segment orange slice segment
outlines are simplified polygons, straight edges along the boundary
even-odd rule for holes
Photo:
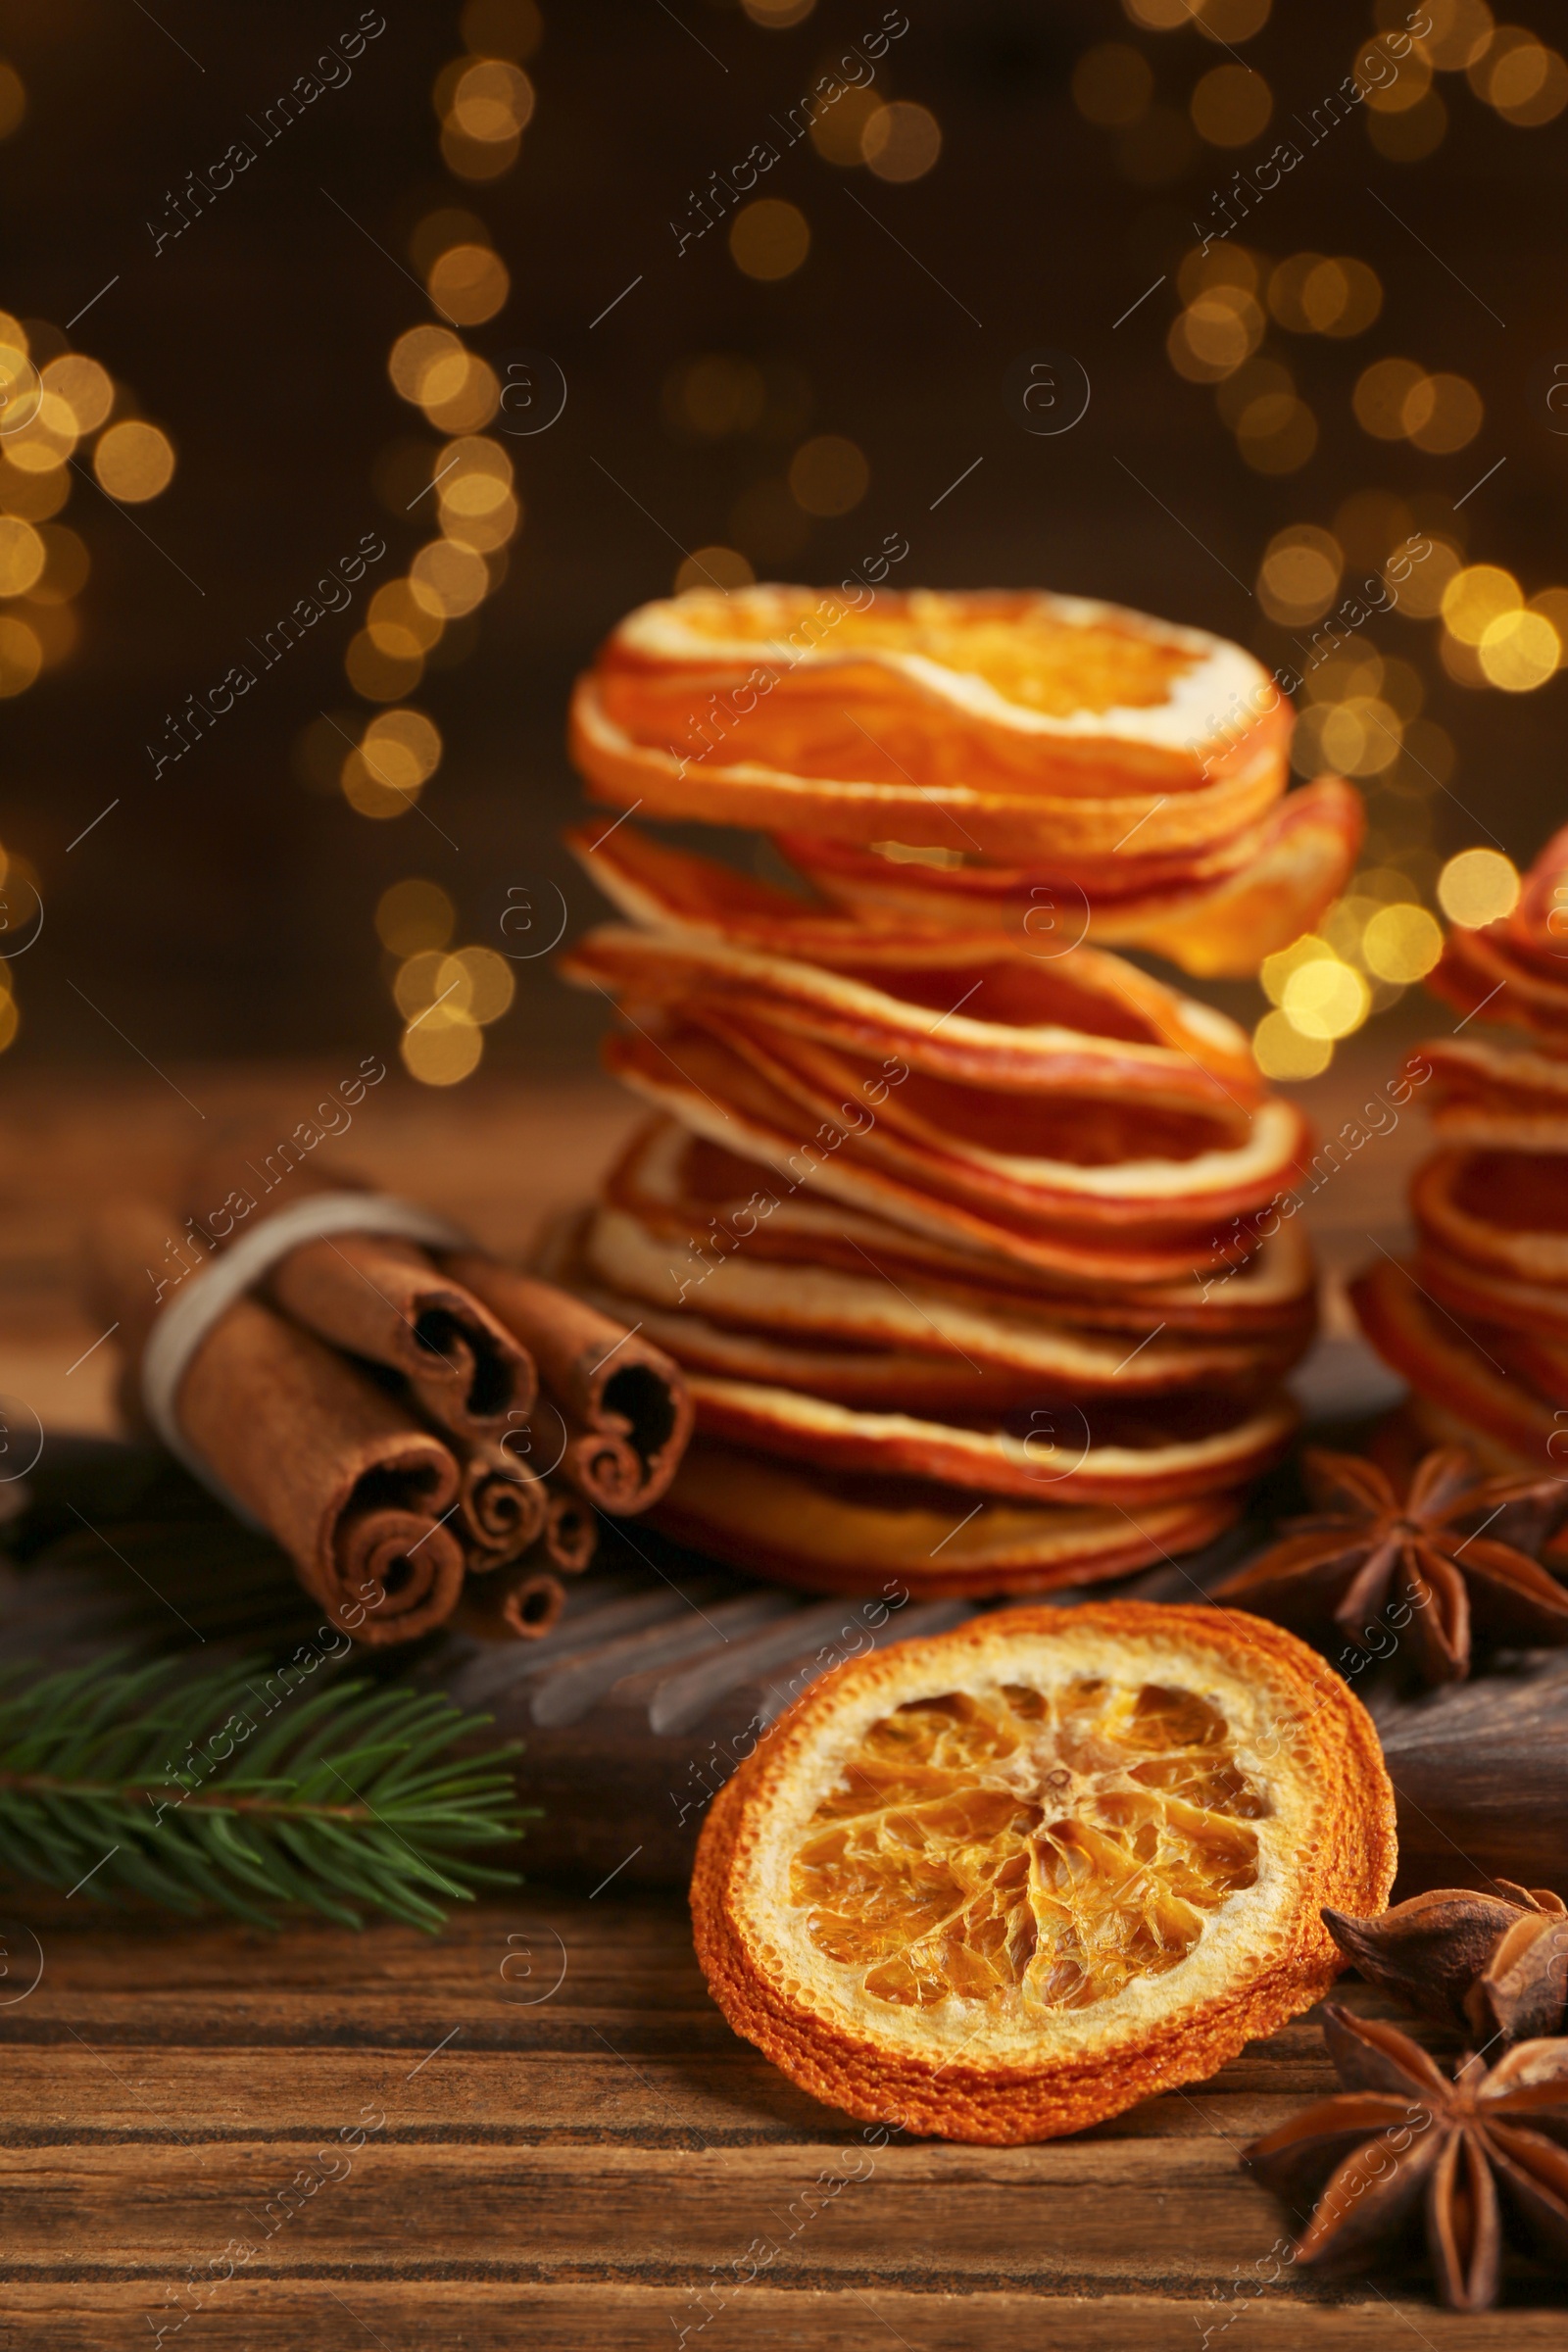
[[[1228,1611],[1127,1603],[1007,1611],[849,1665],[808,1691],[721,1792],[703,1832],[692,1894],[698,1955],[728,2020],[815,2095],[887,2127],[972,2140],[1015,2143],[1080,2129],[1161,2087],[1201,2079],[1251,2037],[1310,2005],[1344,1965],[1317,1915],[1325,1901],[1365,1914],[1385,1901],[1395,1863],[1393,1797],[1374,1731],[1357,1699],[1295,1638]]]

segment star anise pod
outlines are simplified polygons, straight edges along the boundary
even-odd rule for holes
[[[1568,1482],[1479,1478],[1471,1457],[1459,1447],[1431,1451],[1418,1463],[1402,1501],[1380,1468],[1361,1457],[1309,1449],[1301,1462],[1318,1512],[1288,1523],[1283,1539],[1215,1590],[1214,1595],[1311,1635],[1331,1626],[1361,1652],[1389,1656],[1402,1644],[1427,1683],[1464,1680],[1469,1671],[1472,1632],[1490,1642],[1536,1647],[1568,1643],[1568,1590],[1532,1556],[1568,1509]]]
[[[1357,2018],[1330,2003],[1323,2013],[1325,2038],[1344,2088],[1252,2144],[1242,2161],[1294,2205],[1317,2198],[1297,2249],[1297,2260],[1308,2266],[1366,2268],[1375,2248],[1405,2232],[1420,2215],[1441,2300],[1458,2311],[1487,2309],[1496,2296],[1505,2221],[1532,2251],[1558,2266],[1568,2266],[1568,2039],[1522,2041],[1489,2071],[1467,2056],[1450,2081],[1416,2043],[1391,2025]]]
[[[1337,1943],[1365,1977],[1428,2014],[1473,2034],[1483,2046],[1558,2033],[1568,2024],[1568,1906],[1551,1890],[1530,1890],[1499,1879],[1492,1892],[1443,1888],[1422,1893],[1371,1919],[1357,1919],[1326,1907],[1321,1914]]]

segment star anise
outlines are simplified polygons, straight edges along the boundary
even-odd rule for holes
[[[1522,2041],[1489,2071],[1467,2056],[1450,2081],[1416,2043],[1390,2024],[1360,2019],[1332,2004],[1324,2010],[1324,2034],[1344,2090],[1315,2104],[1246,2150],[1243,2162],[1292,2203],[1317,2198],[1297,2249],[1297,2261],[1310,2266],[1365,2268],[1375,2248],[1406,2230],[1420,2213],[1440,2298],[1453,2310],[1485,2310],[1496,2296],[1505,2220],[1533,2252],[1557,2265],[1568,2265],[1568,2039]]]
[[[1418,1463],[1402,1501],[1380,1468],[1365,1458],[1309,1448],[1301,1466],[1318,1513],[1287,1524],[1283,1539],[1215,1590],[1214,1595],[1311,1635],[1331,1626],[1362,1653],[1391,1656],[1401,1643],[1427,1683],[1461,1681],[1469,1672],[1472,1633],[1489,1642],[1537,1646],[1568,1644],[1568,1590],[1533,1557],[1568,1509],[1568,1481],[1479,1478],[1471,1457],[1461,1447],[1431,1451]]]
[[[1558,2033],[1568,2022],[1568,1908],[1551,1890],[1529,1890],[1499,1879],[1492,1892],[1443,1888],[1422,1893],[1371,1919],[1357,1919],[1326,1907],[1321,1915],[1338,1944],[1364,1976],[1428,2014],[1473,2034],[1484,2046]]]

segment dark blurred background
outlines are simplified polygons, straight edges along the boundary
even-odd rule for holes
[[[1430,0],[1426,10],[1212,0],[907,0],[881,59],[790,145],[786,118],[804,93],[902,13],[875,0],[17,0],[2,13],[0,188],[9,251],[1,297],[36,363],[88,353],[114,379],[110,424],[24,466],[6,459],[0,503],[50,540],[50,569],[0,606],[1,838],[15,939],[42,895],[37,944],[9,962],[22,1016],[6,1066],[396,1053],[403,1021],[390,994],[400,957],[474,942],[514,955],[516,906],[591,918],[592,896],[556,846],[578,805],[563,712],[572,676],[626,607],[669,591],[689,556],[726,580],[837,577],[889,533],[910,546],[901,585],[1038,584],[1129,602],[1256,646],[1272,663],[1412,529],[1438,534],[1440,587],[1460,562],[1507,575],[1477,586],[1482,617],[1468,639],[1425,614],[1386,614],[1313,690],[1353,708],[1314,765],[1353,764],[1373,701],[1404,742],[1362,760],[1375,833],[1368,860],[1430,898],[1442,859],[1493,839],[1522,862],[1558,818],[1562,680],[1494,682],[1476,649],[1491,593],[1500,612],[1568,581],[1560,514],[1568,440],[1555,431],[1568,71],[1551,48],[1554,19],[1525,0],[1540,38],[1495,27],[1477,0]],[[486,383],[461,358],[423,385],[432,424],[388,372],[407,330],[439,321],[423,281],[453,246],[477,247],[439,280],[462,346],[533,405],[507,407],[473,428],[512,462],[521,523],[487,565],[488,594],[426,648],[364,635],[371,593],[404,575],[443,516],[463,542],[464,518],[427,486]],[[327,613],[155,778],[190,695],[203,696],[365,533],[387,542],[350,606]],[[512,960],[517,996],[485,1035],[490,1066],[555,1071],[587,1062],[600,1011],[550,978],[548,960]],[[400,800],[340,772],[377,712],[422,712],[440,735],[440,765]],[[1010,368],[1054,352],[1064,402],[1077,361],[1092,390],[1071,429],[1039,434],[1005,389]],[[781,158],[753,191],[802,219],[808,249],[782,276],[800,229],[778,212],[750,222],[712,181],[771,139]],[[95,458],[115,422],[142,420],[166,435],[175,466],[155,497],[113,497],[157,443]],[[1407,18],[1427,29],[1394,76],[1361,68],[1365,99],[1324,103]],[[418,893],[378,911],[390,885],[438,886],[453,919],[421,934]],[[1283,139],[1300,159],[1262,193],[1256,171]],[[336,43],[316,96],[269,114]],[[238,141],[255,161],[218,187],[212,168]],[[493,249],[511,291],[493,316],[483,259]]]

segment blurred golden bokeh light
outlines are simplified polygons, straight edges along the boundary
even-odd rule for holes
[[[1547,682],[1561,663],[1562,643],[1551,621],[1540,612],[1523,610],[1501,612],[1489,622],[1476,647],[1481,668],[1490,683],[1507,692],[1529,692]]]
[[[1521,884],[1517,869],[1504,854],[1487,849],[1472,849],[1448,858],[1438,877],[1437,894],[1444,911],[1456,926],[1476,929],[1510,914],[1519,900]]]
[[[704,354],[679,364],[665,378],[662,413],[675,429],[704,438],[715,439],[751,431],[762,418],[766,396],[763,374],[754,363],[735,354]]]
[[[465,138],[484,144],[511,143],[531,120],[535,103],[534,87],[527,74],[511,59],[481,59],[464,65],[453,85],[449,104],[441,109],[445,121]]]
[[[1216,66],[1200,78],[1193,93],[1190,112],[1195,129],[1210,145],[1240,148],[1259,136],[1270,121],[1273,107],[1271,87],[1261,74],[1241,63]]]
[[[1299,625],[1319,618],[1337,594],[1345,564],[1339,542],[1328,532],[1309,524],[1288,526],[1270,541],[1257,576],[1257,596],[1267,615],[1285,625]]]
[[[1362,935],[1361,951],[1368,968],[1380,978],[1396,985],[1409,985],[1422,979],[1436,964],[1442,951],[1443,937],[1440,925],[1424,907],[1406,903],[1386,906],[1369,917]]]
[[[175,455],[169,437],[156,426],[140,420],[129,419],[110,426],[97,441],[93,455],[94,471],[99,482],[109,495],[124,503],[140,503],[158,496],[168,485],[174,471]]]
[[[367,616],[367,630],[379,652],[407,661],[420,659],[441,638],[444,617],[432,612],[427,604],[416,595],[410,580],[399,580],[385,584],[372,596]]]
[[[1271,15],[1271,0],[1192,0],[1186,14],[1195,30],[1215,42],[1225,44],[1244,42],[1260,30]]]
[[[716,544],[700,548],[684,559],[675,575],[673,586],[677,595],[691,589],[708,590],[716,587],[726,592],[754,583],[756,575],[753,565],[743,554],[727,546]]]
[[[763,281],[779,280],[792,274],[806,262],[811,235],[805,216],[796,205],[782,199],[760,198],[742,208],[734,217],[729,233],[729,250],[738,268],[748,276]]]
[[[421,951],[443,952],[450,942],[456,922],[456,911],[449,894],[432,880],[411,877],[387,887],[376,905],[375,926],[383,948],[400,958],[407,958]]]
[[[1318,431],[1316,419],[1308,406],[1293,394],[1264,393],[1247,404],[1235,427],[1240,455],[1254,471],[1267,474],[1283,474],[1297,470],[1310,459],[1317,445]]]
[[[1254,352],[1264,333],[1265,318],[1254,296],[1242,286],[1215,283],[1197,296],[1173,323],[1167,337],[1167,353],[1178,372],[1191,381],[1214,382],[1234,372]]]
[[[812,145],[825,162],[844,168],[859,166],[865,161],[862,144],[866,124],[884,103],[878,94],[869,87],[851,88],[812,122],[809,134]]]
[[[434,975],[434,997],[478,1025],[485,1026],[500,1018],[511,1006],[515,991],[514,968],[508,958],[487,946],[467,946],[442,956]]]
[[[1478,646],[1494,619],[1521,610],[1524,600],[1518,583],[1510,571],[1493,564],[1479,564],[1455,570],[1444,590],[1441,607],[1444,621],[1451,634],[1467,645]]]
[[[24,622],[9,615],[0,615],[0,699],[8,699],[24,691],[32,684],[42,664],[42,652],[37,633]]]
[[[39,605],[57,605],[69,603],[84,586],[89,574],[90,562],[86,546],[75,532],[63,525],[46,523],[40,526],[38,534],[44,553],[44,567],[28,592],[32,603]]]
[[[1467,379],[1454,373],[1439,373],[1427,376],[1406,392],[1401,411],[1402,430],[1415,446],[1430,454],[1446,455],[1466,446],[1480,429],[1484,415],[1482,399]]]
[[[0,597],[9,598],[25,595],[39,579],[45,569],[46,554],[45,543],[39,531],[29,521],[12,516],[0,516]]]
[[[869,171],[886,181],[897,183],[912,181],[926,174],[938,161],[943,137],[936,117],[924,106],[908,101],[896,101],[879,106],[866,120],[860,148]]]
[[[1322,1041],[1337,1041],[1350,1034],[1364,1022],[1371,1007],[1371,993],[1364,978],[1355,968],[1333,955],[1304,960],[1290,974],[1281,996],[1280,1008],[1291,1023],[1306,1038]]]
[[[366,628],[353,637],[344,657],[345,672],[351,685],[365,700],[387,703],[397,702],[418,685],[424,667],[421,656],[405,657],[385,652]]]
[[[368,765],[382,783],[407,792],[416,791],[439,765],[443,747],[439,730],[425,714],[414,709],[397,709],[378,713],[366,728],[361,747]]]
[[[869,469],[862,453],[852,440],[832,434],[817,436],[803,444],[792,461],[788,478],[791,495],[805,512],[823,518],[850,513],[863,499],[869,482]]]
[[[433,262],[426,280],[432,303],[445,317],[467,326],[489,320],[504,307],[510,292],[510,276],[504,263],[489,247],[472,243],[460,243],[449,248]]]
[[[1411,392],[1425,381],[1425,371],[1412,361],[1391,357],[1373,363],[1360,374],[1351,397],[1354,414],[1363,430],[1375,438],[1394,441],[1404,437],[1407,428],[1404,419],[1405,403]]]
[[[478,1065],[483,1054],[483,1032],[465,1016],[449,1014],[445,1007],[435,1007],[421,1016],[406,1030],[400,1042],[400,1055],[411,1076],[422,1084],[447,1087],[467,1078]]]
[[[1486,50],[1470,66],[1467,76],[1476,94],[1517,127],[1536,127],[1554,119],[1568,102],[1568,67],[1559,53],[1546,48],[1534,34],[1519,26],[1499,26]]]
[[[458,337],[447,329],[426,322],[404,332],[394,342],[388,363],[390,378],[401,397],[412,404],[419,404],[423,397],[423,387],[432,369],[467,359],[465,348]]]
[[[96,362],[83,355],[71,353],[49,362],[40,373],[44,390],[62,400],[70,412],[78,436],[93,432],[108,419],[114,401],[114,385],[107,371]]]
[[[816,0],[742,0],[743,11],[756,24],[768,29],[786,29],[802,22],[812,13]]]
[[[1141,119],[1151,103],[1154,86],[1152,71],[1143,53],[1124,41],[1108,41],[1087,50],[1079,60],[1073,74],[1072,89],[1075,105],[1087,121],[1106,128],[1123,127]]]
[[[1326,1038],[1308,1037],[1298,1030],[1284,1011],[1276,1009],[1264,1014],[1257,1024],[1252,1039],[1253,1053],[1263,1076],[1275,1081],[1303,1081],[1320,1075],[1331,1065],[1334,1042]]]
[[[1485,0],[1426,0],[1421,12],[1424,29],[1415,36],[1415,51],[1442,72],[1465,71],[1484,55],[1494,36],[1494,19]]]
[[[1333,338],[1346,338],[1363,332],[1377,318],[1384,302],[1382,284],[1373,269],[1353,257],[1341,257],[1317,261],[1302,276],[1298,296],[1300,312],[1310,329]]]
[[[421,547],[410,566],[409,583],[412,596],[428,612],[444,620],[456,619],[475,610],[490,590],[490,576],[482,555],[451,538],[443,537]]]

